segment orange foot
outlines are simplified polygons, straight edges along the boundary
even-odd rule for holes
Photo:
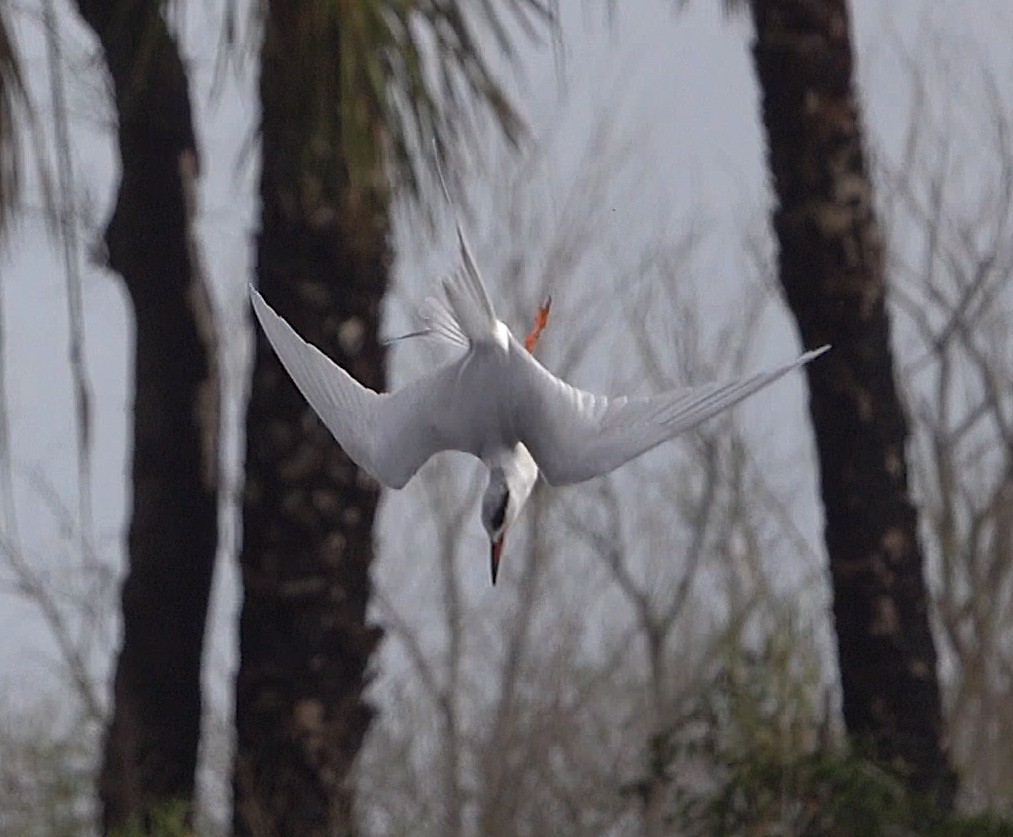
[[[524,344],[526,349],[529,353],[533,353],[538,340],[543,330],[547,324],[552,301],[551,296],[548,296],[545,301],[539,308],[535,317],[534,325],[525,338]]]

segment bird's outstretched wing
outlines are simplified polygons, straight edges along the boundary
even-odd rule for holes
[[[446,407],[452,402],[457,363],[450,364],[418,379],[393,394],[379,394],[363,386],[319,350],[306,342],[269,306],[258,292],[251,287],[250,295],[253,308],[267,336],[285,368],[310,405],[351,459],[384,486],[400,489],[432,455],[442,450],[460,448],[460,418]]]
[[[253,309],[278,356],[303,395],[351,459],[386,487],[401,488],[436,452],[451,449],[480,453],[472,449],[477,434],[470,424],[470,412],[455,408],[460,367],[469,359],[467,354],[391,394],[379,394],[363,386],[316,348],[304,341],[265,301],[251,285],[250,292]],[[462,266],[437,282],[423,306],[422,316],[427,328],[418,334],[430,334],[471,351],[496,339],[498,321],[459,220],[455,219]]]
[[[554,486],[576,483],[610,472],[630,460],[721,412],[827,351],[829,346],[805,353],[796,360],[778,368],[735,381],[677,389],[650,397],[605,397],[574,388],[551,374],[527,352],[512,345],[510,379],[514,409],[514,427],[521,441],[528,448],[548,482]]]

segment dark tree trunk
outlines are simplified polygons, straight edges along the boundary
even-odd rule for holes
[[[116,208],[106,230],[109,264],[124,280],[135,314],[135,377],[132,515],[128,540],[129,566],[122,593],[123,639],[114,681],[114,712],[108,732],[99,788],[106,831],[132,820],[143,825],[151,808],[192,801],[201,712],[200,667],[207,607],[217,544],[217,481],[219,385],[211,307],[189,235],[197,160],[187,80],[176,46],[163,21],[158,0],[78,0],[81,14],[99,37],[112,80],[119,121],[119,142],[122,173]]]
[[[242,576],[244,589],[236,702],[237,746],[234,779],[234,824],[237,835],[342,835],[354,832],[350,772],[373,715],[363,698],[369,659],[380,633],[366,624],[378,488],[350,462],[293,385],[258,328],[248,413]],[[337,113],[339,102],[327,102],[319,114],[319,87],[337,89],[336,80],[319,76],[336,70],[338,62],[307,54],[300,27],[311,26],[311,2],[268,3],[261,69],[262,124],[261,229],[258,244],[258,281],[265,298],[310,342],[320,347],[368,387],[384,388],[384,353],[377,340],[378,314],[388,275],[387,200],[384,190],[351,188],[336,132],[317,123]]]
[[[934,794],[944,809],[952,803],[955,780],[943,748],[939,685],[915,511],[909,496],[906,466],[907,421],[895,387],[888,312],[885,305],[884,244],[874,211],[872,188],[864,158],[860,111],[854,88],[847,0],[750,0],[757,35],[753,54],[762,95],[762,115],[769,142],[769,163],[778,202],[773,221],[780,246],[780,278],[807,348],[831,342],[833,351],[807,368],[811,396],[810,407],[818,449],[846,726],[853,739],[873,746],[875,754],[900,768],[915,791]]]

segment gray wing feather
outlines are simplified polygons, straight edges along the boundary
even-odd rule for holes
[[[319,350],[306,342],[267,304],[258,292],[251,287],[250,296],[255,313],[283,365],[307,401],[351,459],[383,485],[400,489],[434,453],[453,446],[453,427],[444,427],[439,419],[455,374],[455,364],[443,367],[392,394],[379,394],[363,386]]]
[[[519,438],[528,448],[548,482],[553,485],[573,484],[608,473],[630,460],[727,409],[828,350],[826,345],[778,368],[732,382],[677,389],[654,396],[641,398],[619,397],[611,399],[577,389],[556,378],[523,350],[512,352],[513,400],[515,404],[514,426]]]

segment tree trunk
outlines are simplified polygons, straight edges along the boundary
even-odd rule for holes
[[[907,421],[895,387],[888,312],[885,305],[884,244],[874,211],[872,188],[865,161],[859,107],[853,84],[853,57],[846,0],[750,0],[757,35],[753,54],[762,95],[762,116],[769,142],[769,163],[778,202],[773,221],[780,246],[779,275],[807,348],[831,342],[834,350],[806,368],[811,392],[810,408],[818,449],[846,726],[855,742],[872,746],[875,755],[897,766],[915,792],[933,794],[944,809],[951,805],[956,782],[943,748],[939,689],[915,510],[909,496],[906,462]]]
[[[100,40],[112,79],[119,120],[119,142],[122,173],[116,208],[106,230],[109,266],[123,277],[134,311],[136,332],[132,515],[128,538],[129,566],[122,593],[123,639],[114,681],[114,707],[99,784],[106,832],[130,821],[145,825],[151,808],[182,804],[187,813],[193,796],[201,711],[200,668],[205,622],[217,542],[217,469],[219,413],[219,383],[212,312],[190,236],[197,159],[187,80],[176,46],[160,14],[158,0],[79,0],[79,9]]]
[[[234,777],[234,824],[237,835],[329,835],[353,833],[351,770],[373,714],[363,699],[367,664],[381,631],[366,625],[378,487],[351,463],[294,386],[258,328],[248,413],[242,573],[244,597],[240,629],[240,662],[236,690],[237,747]],[[299,33],[312,23],[313,3],[267,3],[261,74],[262,124],[261,229],[258,241],[258,282],[267,301],[303,335],[370,388],[384,388],[384,352],[377,339],[378,315],[388,276],[387,195],[381,188],[351,188],[338,131],[316,120],[335,119],[340,104],[314,92],[338,89],[336,60],[306,54],[308,40]]]

